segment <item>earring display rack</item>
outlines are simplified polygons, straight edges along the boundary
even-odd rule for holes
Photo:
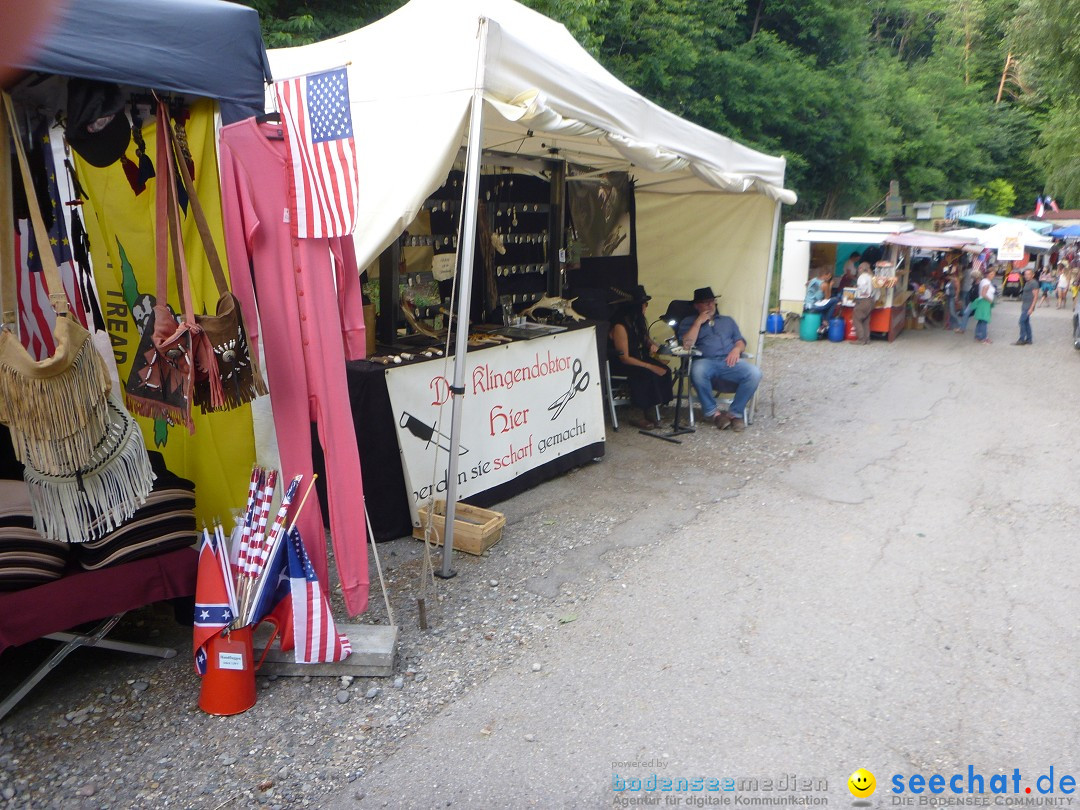
[[[484,295],[488,294],[487,285],[494,281],[496,299],[510,302],[512,306],[523,308],[543,297],[548,291],[548,277],[552,267],[550,185],[546,180],[530,175],[503,172],[481,176],[480,201],[487,231],[491,236],[492,275],[488,277],[482,264],[486,246],[478,245],[475,287],[481,287]],[[422,214],[400,238],[400,248],[431,248],[430,258],[457,251],[462,174],[454,170],[441,187],[421,205]]]
[[[496,251],[493,258],[495,281],[499,298],[518,311],[543,297],[548,289],[547,277],[551,268],[550,207],[550,184],[545,180],[526,174],[502,174],[488,177],[488,187],[480,190],[490,221],[492,240],[502,248]]]
[[[475,323],[492,323],[517,313],[550,294],[558,295],[564,281],[559,257],[565,232],[565,164],[555,158],[531,163],[516,171],[496,162],[487,163],[480,179],[477,244],[475,252],[471,320]],[[400,327],[411,328],[398,311],[403,292],[402,283],[433,284],[433,270],[445,271],[454,258],[439,260],[440,255],[457,258],[464,174],[456,168],[421,205],[417,216],[399,238],[380,255],[378,271],[380,308],[377,331],[380,343],[389,344],[398,339]],[[449,309],[452,280],[437,281],[441,305],[416,309],[413,314],[431,325],[442,309]],[[514,156],[503,156],[514,166]]]

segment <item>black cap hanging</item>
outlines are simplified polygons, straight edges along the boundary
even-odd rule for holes
[[[65,136],[71,148],[92,166],[103,168],[117,162],[124,155],[131,138],[131,127],[125,112],[124,96],[117,84],[74,78],[68,81]]]

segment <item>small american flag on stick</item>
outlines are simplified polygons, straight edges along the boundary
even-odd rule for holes
[[[321,238],[350,235],[356,223],[358,196],[356,158],[349,99],[347,68],[341,68],[294,78],[274,83],[285,132],[285,141],[292,168],[291,176],[295,194],[295,208],[290,208],[291,231],[297,238]]]
[[[291,586],[292,616],[296,663],[317,663],[342,661],[352,652],[350,641],[346,635],[338,632],[329,604],[311,564],[298,530],[294,527],[288,532],[288,568]]]

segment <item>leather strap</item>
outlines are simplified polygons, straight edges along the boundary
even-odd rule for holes
[[[167,304],[168,260],[168,230],[169,212],[168,199],[169,177],[166,165],[168,158],[164,146],[162,123],[162,116],[159,111],[156,120],[157,137],[155,157],[159,165],[156,172],[155,195],[155,266],[156,270],[155,287],[155,294],[158,304],[163,305]],[[159,103],[159,109],[163,106]]]
[[[217,248],[212,237],[207,219],[201,204],[185,159],[184,153],[175,130],[166,115],[174,158],[184,184],[204,249],[220,296],[230,291]]]
[[[0,113],[0,329],[7,325],[14,333],[17,329],[17,302],[14,241],[14,223],[11,174],[11,164],[9,146],[9,131],[6,114]]]
[[[159,99],[157,113],[157,158],[158,185],[156,189],[158,214],[164,204],[165,217],[157,223],[158,242],[156,246],[159,264],[158,269],[159,303],[165,303],[160,297],[167,285],[162,272],[163,267],[167,270],[167,258],[162,262],[166,232],[172,253],[182,318],[185,322],[194,323],[195,315],[193,307],[181,229],[181,220],[175,185],[176,176],[167,134],[169,127],[167,106]]]
[[[67,315],[69,308],[69,304],[39,207],[18,127],[12,100],[9,94],[3,92],[3,103],[10,126],[11,136],[14,141],[39,256],[44,273],[51,304],[58,315]],[[13,260],[10,266],[10,274],[14,282],[15,266]]]

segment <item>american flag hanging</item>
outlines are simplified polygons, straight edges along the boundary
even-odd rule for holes
[[[347,69],[337,69],[274,83],[285,132],[285,141],[292,168],[291,177],[295,195],[295,207],[290,203],[291,232],[298,238],[320,238],[350,235],[356,223],[358,195],[356,158],[349,99]]]
[[[21,219],[16,223],[15,248],[18,266],[17,288],[20,336],[27,351],[38,361],[54,354],[56,347],[52,332],[56,317],[51,305],[41,260],[29,219]],[[87,318],[79,285],[75,278],[77,271],[74,264],[55,167],[51,142],[46,124],[32,132],[31,159],[34,165],[44,167],[41,179],[47,182],[48,202],[44,202],[44,194],[39,195],[39,202],[49,206],[48,212],[42,211],[48,230],[47,239],[51,246],[74,317],[83,325],[87,326]]]
[[[972,261],[972,270],[982,273],[988,262],[990,257],[990,250],[985,249],[977,255]]]
[[[328,602],[308,557],[298,530],[294,526],[288,534],[288,565],[291,588],[295,663],[317,663],[341,661],[352,652],[348,636],[338,633]]]

